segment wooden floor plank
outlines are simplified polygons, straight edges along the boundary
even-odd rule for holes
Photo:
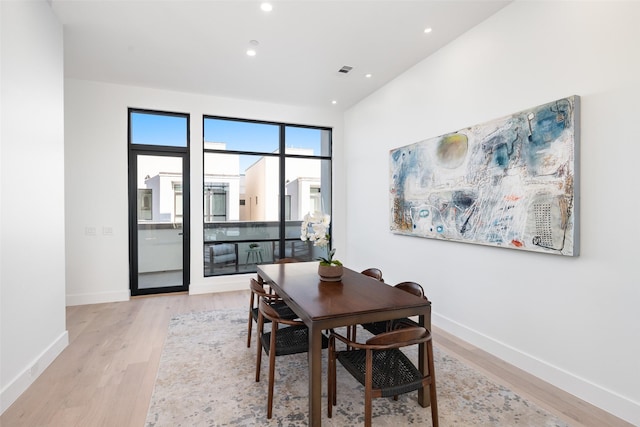
[[[178,314],[230,308],[248,309],[249,291],[199,295],[175,294],[151,297],[139,297],[123,302],[67,307],[67,322],[70,344],[33,384],[0,418],[0,426],[41,427],[96,426],[140,427],[144,425],[155,381],[162,349],[167,334],[169,319]],[[573,426],[593,427],[598,426],[627,427],[631,425],[524,372],[434,327],[434,343],[438,347],[478,369],[491,378],[567,421]]]

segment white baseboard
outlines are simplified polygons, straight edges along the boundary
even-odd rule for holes
[[[206,278],[201,282],[191,283],[189,287],[189,294],[192,295],[243,290],[249,290],[249,279],[256,277],[255,273],[244,274],[227,276],[210,277]]]
[[[127,290],[111,292],[102,292],[79,294],[66,294],[66,306],[84,305],[91,304],[97,304],[111,302],[129,301],[130,297],[130,292],[127,288]]]
[[[220,276],[203,278],[201,282],[191,283],[189,287],[189,294],[191,295],[242,290],[247,290],[249,287],[249,278],[256,277],[254,273],[249,273],[240,275]],[[81,294],[66,294],[66,306],[82,305],[126,301],[130,300],[130,289],[121,291],[89,293]]]
[[[455,336],[547,382],[587,402],[632,424],[640,426],[640,404],[613,391],[609,390],[558,367],[536,358],[517,349],[443,316],[433,313],[432,320],[434,325]]]
[[[69,344],[68,332],[64,331],[61,335],[44,350],[33,362],[5,386],[0,392],[0,414],[10,407],[19,397],[42,373]]]

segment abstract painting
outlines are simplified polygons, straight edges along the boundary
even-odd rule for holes
[[[578,190],[579,96],[571,96],[449,134],[425,140],[390,151],[390,228],[393,233],[459,242],[463,242],[570,256],[578,256],[578,224],[577,220]]]

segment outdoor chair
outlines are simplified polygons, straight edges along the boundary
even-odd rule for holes
[[[209,274],[214,275],[214,267],[234,266],[237,273],[239,268],[238,259],[238,245],[235,243],[217,243],[209,246],[208,253],[205,253],[205,261],[208,260],[209,264]]]

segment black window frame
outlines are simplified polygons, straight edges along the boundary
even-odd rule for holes
[[[179,155],[184,157],[182,175],[182,189],[183,209],[182,213],[183,257],[182,261],[183,273],[182,286],[172,286],[149,288],[139,288],[137,276],[138,263],[137,226],[137,209],[132,209],[132,204],[137,202],[138,193],[135,183],[136,177],[129,173],[128,193],[129,203],[128,213],[129,221],[129,261],[130,291],[133,296],[147,295],[188,291],[190,286],[190,235],[191,231],[190,220],[190,178],[191,113],[127,107],[127,141],[128,163],[129,170],[136,170],[134,164],[137,155]],[[149,144],[137,144],[132,141],[132,115],[136,113],[164,116],[181,117],[186,119],[186,146],[157,145]]]
[[[266,157],[277,157],[279,161],[279,216],[278,257],[284,257],[284,253],[286,242],[291,240],[286,238],[286,229],[285,225],[287,220],[286,197],[282,197],[286,194],[286,160],[290,158],[305,159],[328,161],[328,176],[330,191],[329,199],[330,211],[333,209],[333,127],[305,125],[283,122],[278,122],[213,115],[202,115],[202,140],[203,144],[202,167],[202,180],[201,187],[204,191],[206,180],[205,158],[207,153],[246,155]],[[205,124],[207,119],[220,120],[269,125],[279,127],[279,141],[277,153],[257,151],[205,148]],[[286,149],[286,128],[298,128],[311,129],[328,132],[328,155],[322,155],[322,148],[319,155],[287,154]],[[208,244],[206,238],[206,224],[203,205],[202,219],[203,223],[203,251]],[[207,274],[207,269],[203,262],[203,269],[205,277],[218,275]],[[226,274],[243,274],[247,272],[235,271]],[[334,225],[332,220],[330,228]],[[331,212],[325,212],[331,215]]]

